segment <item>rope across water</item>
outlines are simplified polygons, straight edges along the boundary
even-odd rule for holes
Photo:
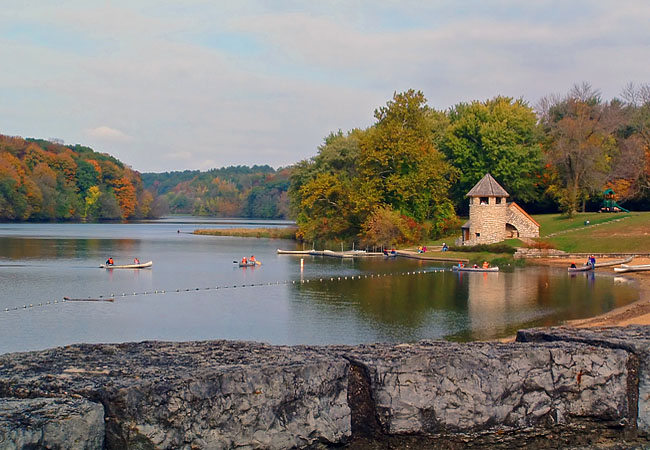
[[[239,289],[249,287],[261,287],[329,282],[335,282],[351,280],[373,279],[394,276],[405,276],[418,275],[443,272],[449,272],[451,269],[439,268],[430,268],[432,269],[400,272],[339,276],[334,276],[302,279],[296,280],[287,280],[261,283],[226,285],[200,288],[200,287],[169,290],[158,290],[118,294],[112,293],[109,295],[99,295],[95,297],[81,298],[75,298],[65,297],[61,300],[43,301],[45,302],[25,304],[23,306],[9,307],[5,308],[5,312],[25,310],[76,301],[74,302],[85,301],[96,302],[100,301],[113,302],[115,298],[148,295],[159,295],[171,293],[181,293],[216,290],[233,289]]]

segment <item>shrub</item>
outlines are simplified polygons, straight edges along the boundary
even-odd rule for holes
[[[450,246],[449,249],[456,252],[478,252],[501,253],[513,254],[516,252],[516,248],[506,244],[500,243],[495,244],[482,244],[471,246]]]
[[[527,243],[526,246],[527,248],[538,249],[555,249],[555,247],[551,242],[545,241],[535,241],[533,242]]]

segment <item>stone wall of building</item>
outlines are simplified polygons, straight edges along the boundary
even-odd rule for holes
[[[503,241],[506,237],[505,222],[506,224],[507,205],[505,199],[501,197],[501,203],[496,205],[497,197],[488,197],[489,204],[480,204],[480,197],[472,197],[470,200],[470,209],[469,213],[470,225],[470,238],[463,244],[468,245],[489,244]]]
[[[464,448],[468,445],[495,448],[532,448],[598,446],[650,445],[650,420],[648,406],[650,327],[629,327],[592,333],[534,330],[520,333],[518,340],[538,340],[555,342],[477,343],[422,342],[415,344],[312,347],[305,346],[287,347],[253,343],[221,341],[175,343],[153,342],[112,345],[77,345],[37,352],[0,355],[0,411],[14,411],[0,420],[0,448],[69,448],[59,430],[64,417],[88,416],[104,411],[104,440],[98,443],[95,419],[77,431],[88,433],[87,445],[73,448],[140,449],[173,449],[234,448],[263,449],[353,447],[363,441],[415,448]],[[52,405],[54,401],[65,401],[65,415],[37,414],[33,401]],[[40,437],[39,447],[20,446],[21,426]]]
[[[522,212],[516,204],[510,203],[507,208],[506,223],[510,224],[516,228],[519,234],[519,237],[528,238],[532,238],[539,237],[539,226],[532,222],[528,216]]]

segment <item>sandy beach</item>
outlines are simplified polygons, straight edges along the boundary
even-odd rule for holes
[[[638,325],[650,325],[650,271],[645,272],[633,272],[620,275],[626,278],[634,279],[638,285],[640,298],[635,302],[620,308],[615,309],[599,316],[583,319],[567,321],[566,325],[580,328],[593,327],[615,326]],[[569,258],[543,258],[529,261],[532,264],[547,265],[569,267],[572,260]],[[635,265],[650,264],[650,258],[635,258],[630,264]],[[597,262],[604,262],[621,258],[600,258]],[[607,268],[595,269],[598,271],[612,271],[612,267],[605,267]]]

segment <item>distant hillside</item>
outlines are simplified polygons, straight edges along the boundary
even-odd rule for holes
[[[0,135],[0,220],[65,220],[132,219],[153,217],[154,199],[151,193],[144,189],[140,175],[112,156],[94,151],[90,148],[79,145],[70,146],[39,139],[29,139]]]
[[[267,165],[261,166],[234,166],[206,171],[188,170],[184,171],[159,173],[145,173],[141,175],[144,187],[155,195],[162,209],[174,214],[188,214],[224,217],[275,218],[287,218],[289,214],[289,205],[287,193],[289,186],[289,169],[276,170]]]

